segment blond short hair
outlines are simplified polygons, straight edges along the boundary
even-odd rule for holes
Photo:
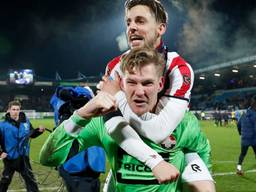
[[[15,100],[11,101],[8,103],[8,109],[9,109],[13,106],[17,106],[21,107],[21,103],[19,101]]]
[[[124,74],[127,70],[130,73],[134,73],[135,70],[139,70],[143,67],[147,65],[152,64],[155,66],[157,73],[157,74],[159,77],[163,76],[164,71],[165,67],[165,60],[163,54],[160,53],[155,49],[147,47],[142,47],[144,48],[137,48],[130,50],[130,52],[122,57],[121,62],[121,70]]]

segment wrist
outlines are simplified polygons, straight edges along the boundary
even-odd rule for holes
[[[157,153],[158,154],[151,155],[150,158],[148,158],[145,164],[152,170],[161,162],[165,160],[161,157],[163,156],[161,156]]]
[[[90,121],[90,118],[87,118],[84,114],[83,116],[83,112],[82,114],[80,110],[80,113],[79,110],[76,110],[71,117],[71,119],[75,124],[80,126],[83,127]]]

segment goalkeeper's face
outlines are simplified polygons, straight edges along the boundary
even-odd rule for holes
[[[124,91],[126,95],[127,101],[133,112],[137,114],[138,115],[142,115],[145,113],[153,110],[157,102],[157,97],[158,93],[162,90],[163,86],[163,78],[159,76],[155,67],[153,64],[143,66],[141,69],[135,69],[131,72],[125,71],[124,77],[122,80],[122,88]]]
[[[10,117],[16,121],[19,119],[20,107],[21,106],[16,105],[12,105],[8,110],[9,114],[10,112]]]

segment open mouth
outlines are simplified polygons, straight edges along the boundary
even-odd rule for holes
[[[139,99],[134,99],[134,102],[137,106],[141,106],[146,104],[147,102],[145,100]]]
[[[143,39],[143,37],[141,36],[135,35],[131,35],[133,36],[130,36],[129,40],[130,38],[130,42],[136,42],[144,40]]]

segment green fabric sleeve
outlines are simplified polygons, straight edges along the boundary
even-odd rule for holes
[[[100,133],[104,128],[104,124],[101,118],[94,118],[89,121],[88,120],[80,119],[79,115],[74,114],[66,121],[74,121],[72,122],[86,125],[82,129],[78,135],[71,135],[66,132],[64,128],[65,124],[65,121],[56,128],[49,136],[45,142],[41,150],[39,155],[39,159],[41,164],[47,166],[57,166],[64,163],[69,153],[71,147],[74,140],[77,139],[80,145],[80,151],[87,148],[91,146],[101,146],[100,138],[102,134]]]

